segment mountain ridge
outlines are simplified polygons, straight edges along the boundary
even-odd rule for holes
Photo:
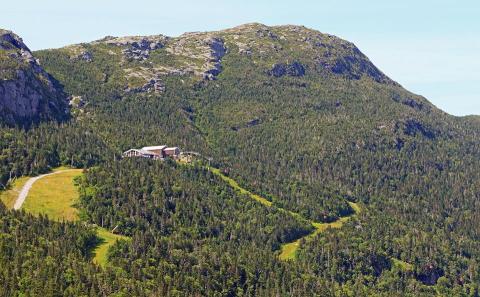
[[[95,51],[104,58],[109,55],[113,58],[121,57],[119,62],[127,73],[120,78],[126,80],[127,89],[132,89],[131,85],[135,85],[136,91],[149,90],[161,90],[161,87],[149,88],[149,84],[156,83],[161,84],[161,77],[168,75],[179,75],[192,74],[212,81],[221,71],[221,59],[227,51],[235,51],[246,56],[251,56],[253,60],[260,62],[268,56],[284,56],[293,50],[303,50],[316,59],[306,71],[331,73],[349,77],[353,79],[359,79],[363,76],[367,76],[379,82],[398,85],[379,70],[368,59],[355,45],[337,37],[300,26],[278,26],[270,27],[255,23],[247,24],[224,30],[208,32],[189,32],[176,37],[170,37],[162,35],[113,37],[109,36],[95,41],[66,46],[57,50],[64,52],[72,59],[82,59],[90,63],[95,57]],[[297,61],[290,61],[286,60],[282,63],[275,63],[271,58],[272,65],[264,64],[265,70],[277,76],[290,75],[287,70],[291,67],[290,63],[296,63],[299,73],[293,75],[304,75],[305,68]],[[156,60],[158,51],[165,51],[168,61]],[[131,61],[138,61],[138,65],[132,65]],[[114,46],[122,48],[119,52]],[[126,68],[128,64],[136,67]],[[111,46],[103,49],[102,45]],[[143,84],[139,84],[139,80],[143,80]],[[154,57],[150,58],[150,51]],[[256,52],[251,53],[254,47]],[[344,52],[335,53],[340,50]],[[296,49],[292,47],[302,47]]]

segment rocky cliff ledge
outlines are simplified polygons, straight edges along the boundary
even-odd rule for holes
[[[49,119],[55,119],[59,120],[67,117],[68,113],[68,103],[60,85],[46,72],[43,69],[19,36],[9,31],[0,29],[0,122],[6,124],[13,124],[19,122],[28,122]]]

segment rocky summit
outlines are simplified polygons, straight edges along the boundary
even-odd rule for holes
[[[165,91],[165,79],[170,76],[188,76],[198,80],[215,80],[223,70],[222,59],[228,53],[246,56],[266,73],[275,77],[287,76],[319,75],[336,76],[354,80],[368,78],[380,83],[396,84],[374,66],[364,54],[351,43],[336,37],[300,26],[280,26],[270,27],[260,24],[252,23],[221,31],[185,33],[177,37],[168,37],[163,35],[120,37],[109,36],[93,42],[73,45],[54,51],[67,55],[73,64],[77,61],[97,65],[106,61],[111,61],[114,68],[119,70],[113,76],[101,71],[106,83],[109,78],[115,79],[124,93],[161,93]],[[302,54],[293,60],[294,53]]]

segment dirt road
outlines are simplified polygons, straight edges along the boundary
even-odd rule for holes
[[[51,175],[56,174],[67,171],[69,170],[61,170],[51,173],[45,174],[38,176],[30,178],[25,184],[22,188],[15,203],[13,208],[16,210],[20,209],[25,201],[31,188],[36,181],[42,178]]]

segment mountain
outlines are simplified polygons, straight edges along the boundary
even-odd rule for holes
[[[86,275],[77,268],[73,282],[61,281],[58,290],[69,288],[79,294],[90,294],[87,288],[115,293],[136,291],[132,295],[201,296],[405,296],[478,296],[480,277],[478,270],[480,227],[477,211],[480,195],[480,128],[476,119],[454,117],[438,109],[426,99],[408,91],[381,71],[351,42],[301,26],[267,26],[255,23],[220,31],[186,33],[177,37],[163,36],[106,37],[101,40],[34,52],[43,68],[57,80],[71,98],[71,119],[63,123],[46,121],[25,131],[12,128],[0,135],[2,184],[11,177],[42,172],[52,166],[67,165],[90,168],[78,183],[81,191],[80,206],[84,220],[132,237],[132,241],[119,243],[112,248],[109,258],[115,267]],[[174,145],[210,158],[210,165],[218,168],[245,189],[262,196],[271,202],[271,209],[253,203],[200,166],[183,166],[170,162],[161,163],[145,160],[121,160],[120,153],[126,149],[156,144]],[[329,229],[300,244],[295,260],[285,262],[278,259],[279,246],[312,232],[304,221],[332,222],[348,216],[353,216],[340,230]],[[76,255],[62,264],[69,267],[88,267],[88,259]],[[350,202],[356,202],[363,210],[355,215]],[[14,272],[16,261],[8,262]]]
[[[62,91],[61,86],[46,72],[41,67],[28,48],[18,36],[10,31],[0,29],[0,112],[2,123],[9,124],[34,120],[49,119],[65,119],[68,113],[68,108],[66,96]]]
[[[344,200],[329,197],[360,191],[358,195],[368,195],[355,184],[355,180],[367,180],[373,184],[385,179],[383,170],[388,170],[392,178],[400,178],[394,168],[405,164],[391,164],[391,168],[375,169],[373,160],[391,154],[408,158],[417,151],[440,145],[453,138],[472,135],[454,127],[466,123],[442,112],[425,99],[407,91],[380,71],[353,44],[333,36],[299,26],[268,27],[260,24],[248,24],[224,31],[187,33],[175,38],[163,36],[105,38],[97,41],[36,53],[48,71],[63,83],[70,94],[82,100],[82,107],[75,111],[81,119],[97,120],[106,123],[97,134],[107,135],[113,150],[121,151],[150,143],[175,143],[189,150],[198,151],[215,159],[246,185],[278,198],[277,203],[317,220],[331,220],[352,210]],[[437,162],[423,160],[428,172]],[[380,174],[373,179],[370,169]],[[325,198],[317,197],[320,190]]]

